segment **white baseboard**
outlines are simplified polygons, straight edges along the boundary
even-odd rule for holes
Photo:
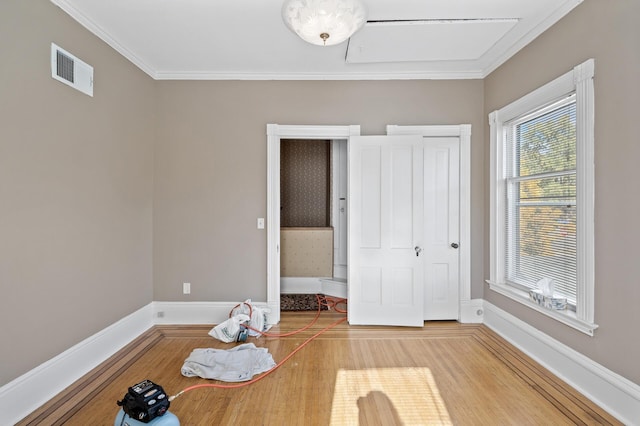
[[[184,325],[203,324],[218,324],[228,319],[231,311],[238,304],[235,302],[154,302],[153,316],[155,324],[180,324]],[[266,303],[250,302],[255,306],[266,308]]]
[[[484,324],[493,330],[519,349],[535,360],[561,379],[579,391],[626,425],[640,425],[640,386],[615,373],[567,346],[536,329],[518,318],[484,300]]]
[[[460,308],[460,323],[482,323],[484,318],[483,299],[473,299],[471,300],[461,301]]]
[[[42,405],[135,339],[155,324],[216,324],[225,320],[236,303],[230,302],[153,302],[90,337],[0,388],[0,412],[3,416],[3,422],[14,424]],[[578,352],[559,342],[492,304],[479,298],[461,304],[461,322],[482,322],[546,368],[627,425],[640,425],[640,386],[609,370]],[[258,306],[267,306],[263,303],[253,303]]]
[[[93,369],[153,326],[152,318],[153,306],[149,304],[113,324],[10,382],[0,388],[0,409],[3,424],[14,424],[44,404],[60,392]]]
[[[0,389],[0,412],[3,418],[2,424],[15,424],[48,401],[141,335],[155,324],[217,324],[227,319],[231,310],[238,303],[230,302],[153,302],[120,320],[3,386]],[[256,306],[266,307],[266,303],[252,303]]]
[[[343,283],[343,281],[339,279],[338,280],[329,278],[330,279],[320,279],[321,284],[321,288],[320,293],[330,296],[346,299],[348,294],[347,289],[347,283],[345,279]]]
[[[271,311],[267,315],[267,320],[268,324],[273,325],[277,325],[280,321],[280,313],[281,315],[280,306],[280,301],[279,299],[276,301],[268,302],[266,306]]]
[[[281,277],[280,282],[280,290],[281,294],[294,294],[298,293],[305,294],[316,294],[321,292],[321,288],[320,277]]]

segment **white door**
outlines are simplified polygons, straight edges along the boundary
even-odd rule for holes
[[[349,144],[349,257],[348,261],[349,323],[356,324],[423,326],[424,281],[423,212],[424,181],[423,170],[423,141],[421,136],[351,136]]]
[[[459,144],[459,137],[424,137],[424,228],[425,254],[423,258],[425,263],[424,286],[424,320],[459,319],[459,205]]]

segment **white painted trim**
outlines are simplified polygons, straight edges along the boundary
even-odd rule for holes
[[[292,139],[349,139],[350,136],[359,135],[360,131],[360,125],[337,126],[313,125],[286,125],[268,124],[268,128],[272,126],[271,128],[276,131],[279,138]]]
[[[348,269],[346,265],[338,265],[334,264],[334,278],[336,278],[347,279],[348,275]]]
[[[182,71],[155,71],[153,77],[157,80],[234,80],[265,81],[273,80],[296,81],[342,81],[369,80],[373,81],[396,80],[446,80],[479,79],[486,77],[483,70],[479,67],[475,69],[464,70],[454,69],[438,71],[416,71],[400,72],[396,71],[384,72],[361,72],[315,73],[301,72],[257,73],[240,71],[236,72],[214,72]]]
[[[10,382],[0,388],[0,409],[3,424],[14,424],[44,404],[67,387],[82,377],[153,326],[152,318],[153,306],[149,304],[109,326]]]
[[[505,237],[504,233],[498,231],[504,229],[504,214],[499,214],[504,208],[504,202],[505,194],[504,185],[498,185],[498,178],[503,175],[504,161],[503,144],[499,143],[498,138],[503,132],[502,122],[499,111],[495,111],[489,114],[490,136],[490,213],[489,221],[490,227],[490,279],[494,282],[504,282],[504,256],[495,255],[499,247],[505,247]]]
[[[557,9],[508,48],[498,55],[492,54],[482,60],[470,60],[461,65],[460,61],[446,61],[440,64],[439,70],[424,71],[340,72],[324,73],[302,72],[278,72],[274,73],[237,71],[233,72],[215,72],[158,70],[115,39],[111,35],[78,9],[69,0],[51,0],[51,2],[60,8],[79,23],[155,80],[299,80],[343,80],[347,81],[362,80],[444,80],[467,79],[483,79],[577,6],[583,0],[563,0]]]
[[[499,109],[499,120],[501,123],[509,121],[519,117],[545,105],[553,102],[575,91],[574,71],[572,70],[553,80],[507,105]]]
[[[289,125],[267,124],[267,303],[271,310],[270,322],[278,323],[280,319],[280,257],[279,253],[280,247],[280,138],[297,139],[345,139],[349,140],[351,136],[360,134],[360,125],[339,126],[307,125]]]
[[[211,325],[218,324],[228,319],[231,311],[240,302],[160,302],[158,301],[153,303],[154,307],[153,316],[156,324],[160,324],[165,325],[169,324],[184,325],[192,325],[196,324]],[[268,307],[265,302],[251,302],[253,306]]]
[[[482,323],[484,318],[483,299],[473,299],[465,301],[461,301],[460,306],[460,323]]]
[[[129,315],[0,388],[0,409],[5,423],[14,424],[42,405],[156,324],[215,324],[224,321],[237,302],[154,302]],[[554,339],[487,301],[473,299],[463,305],[462,317],[467,316],[471,320],[463,322],[480,322],[471,317],[483,315],[483,323],[547,369],[613,415],[625,424],[634,425],[640,417],[640,386],[617,374]],[[164,313],[164,318],[158,318],[159,311]],[[256,303],[258,307],[265,303]]]
[[[271,306],[276,306],[278,309],[272,309],[272,321],[277,324],[280,320],[280,215],[280,127],[276,124],[268,124],[267,127],[267,303]]]
[[[280,277],[280,294],[293,294],[297,293],[304,294],[316,294],[321,292],[321,283],[320,281],[322,277]]]
[[[474,322],[478,321],[475,315],[463,314],[463,305],[468,305],[471,300],[471,244],[470,225],[471,217],[470,178],[471,151],[470,147],[471,139],[471,124],[462,124],[460,125],[401,126],[397,125],[388,125],[386,129],[388,135],[420,135],[424,137],[459,137],[460,143],[460,204],[459,231],[460,235],[459,279],[459,295],[460,299],[459,312],[459,319],[462,323],[467,321]]]
[[[347,299],[348,295],[348,291],[346,279],[344,282],[331,279],[321,279],[321,293],[325,295],[330,296]]]
[[[640,386],[613,372],[580,353],[545,334],[521,320],[487,301],[484,301],[484,324],[564,381],[593,401],[626,425],[638,425],[640,417]]]
[[[460,236],[460,256],[459,261],[460,277],[461,314],[462,316],[463,309],[462,305],[471,301],[471,146],[471,124],[464,124],[460,126]],[[465,322],[461,316],[459,320]]]
[[[582,332],[590,336],[594,336],[594,332],[599,325],[581,320],[576,316],[575,312],[568,310],[558,310],[548,309],[530,300],[528,293],[512,286],[487,280],[490,289],[500,294],[524,305],[544,315],[554,319],[564,324]]]
[[[141,58],[128,49],[113,38],[109,34],[76,8],[68,0],[51,0],[51,2],[60,8],[84,27],[103,41],[152,78],[157,79],[157,73],[150,64],[147,63]]]
[[[537,25],[529,31],[522,37],[514,43],[512,43],[508,49],[504,50],[501,54],[489,59],[489,64],[481,72],[483,79],[513,56],[556,23],[580,4],[584,0],[566,0],[559,3],[559,7]]]
[[[414,126],[396,125],[386,125],[386,131],[388,135],[420,135],[424,137],[453,137],[460,136],[464,133],[470,136],[471,124],[464,124],[460,125],[418,125]]]
[[[577,233],[578,237],[577,246],[578,263],[577,279],[579,290],[583,296],[578,299],[576,308],[578,317],[593,324],[595,316],[595,156],[594,132],[595,126],[594,84],[595,64],[594,59],[590,59],[574,68],[573,75],[576,91],[577,105],[576,112],[578,116],[577,125],[577,181],[583,183],[578,185],[577,191],[577,214],[579,219],[577,225]]]

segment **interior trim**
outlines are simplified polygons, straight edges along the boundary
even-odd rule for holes
[[[105,31],[77,9],[66,0],[51,0],[51,2],[60,8],[84,27],[90,32],[95,35],[120,54],[151,77],[157,79],[156,72],[151,65],[147,63],[138,56],[114,39],[109,33]]]
[[[403,72],[335,73],[263,73],[241,72],[226,73],[220,72],[175,72],[167,71],[155,72],[149,75],[157,80],[244,80],[253,81],[272,80],[295,81],[340,80],[348,81],[373,80],[447,80],[474,79],[481,79],[487,76],[481,68],[467,71],[437,71]]]
[[[140,309],[0,388],[0,407],[4,420],[9,424],[14,424],[45,404],[70,385],[75,390],[88,373],[92,372],[89,382],[93,383],[100,374],[112,372],[117,365],[100,365],[119,351],[132,350],[127,356],[132,357],[153,343],[159,336],[149,331],[158,326],[173,324],[194,325],[203,322],[204,315],[208,315],[206,322],[212,321],[225,310],[235,306],[233,302],[153,302]],[[625,424],[633,424],[640,416],[640,386],[597,363],[485,300],[473,299],[468,306],[482,311],[484,324],[568,384],[572,386]],[[165,316],[161,321],[157,316],[157,312],[164,312]],[[214,308],[218,313],[212,314],[209,308]],[[101,367],[99,372],[91,370]]]
[[[228,319],[231,311],[241,301],[235,302],[171,302],[157,301],[153,303],[153,314],[154,324],[168,324],[177,325],[184,324],[188,325],[197,324],[204,324],[211,325],[218,324]],[[268,306],[263,302],[258,302],[250,301],[253,306],[264,308]]]
[[[640,386],[601,365],[582,354],[560,342],[500,308],[485,300],[484,305],[484,324],[567,383],[575,388],[625,424],[635,424],[640,417]]]
[[[507,284],[495,282],[487,280],[490,289],[502,295],[526,306],[540,313],[558,321],[590,336],[594,336],[594,332],[598,328],[597,324],[581,320],[577,318],[575,312],[568,310],[555,310],[546,308],[530,300],[528,292],[516,288]]]
[[[360,125],[339,126],[307,125],[289,125],[267,124],[267,241],[267,304],[271,311],[269,322],[273,324],[278,323],[280,319],[280,142],[280,138],[297,139],[344,139],[349,140],[350,136],[360,134]]]
[[[495,53],[490,53],[481,59],[466,61],[469,65],[461,69],[459,61],[445,61],[447,67],[442,70],[394,72],[364,72],[360,71],[335,73],[283,72],[270,73],[260,72],[201,72],[196,70],[184,71],[159,70],[124,45],[119,42],[106,30],[101,27],[66,0],[50,0],[81,25],[155,80],[343,80],[422,80],[433,79],[438,80],[461,79],[483,79],[581,3],[584,0],[564,0],[560,2],[557,9],[550,12],[548,16],[539,23],[522,34],[517,34],[512,38],[504,37],[495,44],[492,49]],[[511,46],[503,46],[509,42]]]
[[[86,339],[8,383],[0,388],[0,412],[3,418],[2,424],[14,424],[24,417],[38,408],[130,343],[153,326],[153,303],[150,303]]]

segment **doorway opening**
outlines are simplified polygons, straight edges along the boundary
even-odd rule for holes
[[[269,321],[273,323],[280,322],[280,292],[301,291],[300,283],[305,280],[297,280],[296,289],[292,291],[286,279],[281,282],[281,256],[285,241],[281,237],[281,225],[292,223],[286,218],[282,221],[283,206],[281,188],[283,158],[282,157],[282,146],[297,141],[302,144],[316,142],[330,153],[326,162],[330,162],[329,172],[330,182],[326,190],[329,194],[325,202],[326,207],[317,209],[327,212],[324,222],[334,235],[329,239],[329,260],[328,275],[322,283],[316,277],[312,277],[314,287],[303,292],[320,292],[346,298],[347,256],[347,237],[346,228],[348,212],[346,206],[347,202],[346,198],[347,182],[346,170],[348,163],[346,156],[349,137],[360,133],[360,126],[288,126],[269,124],[267,128],[268,155],[267,240],[267,303],[271,311]],[[338,172],[338,177],[330,176]],[[344,170],[344,173],[335,171]]]
[[[346,279],[347,265],[346,261],[347,237],[346,227],[347,187],[347,139],[281,139],[280,145],[280,294],[315,294],[319,293],[342,298],[347,298]]]

